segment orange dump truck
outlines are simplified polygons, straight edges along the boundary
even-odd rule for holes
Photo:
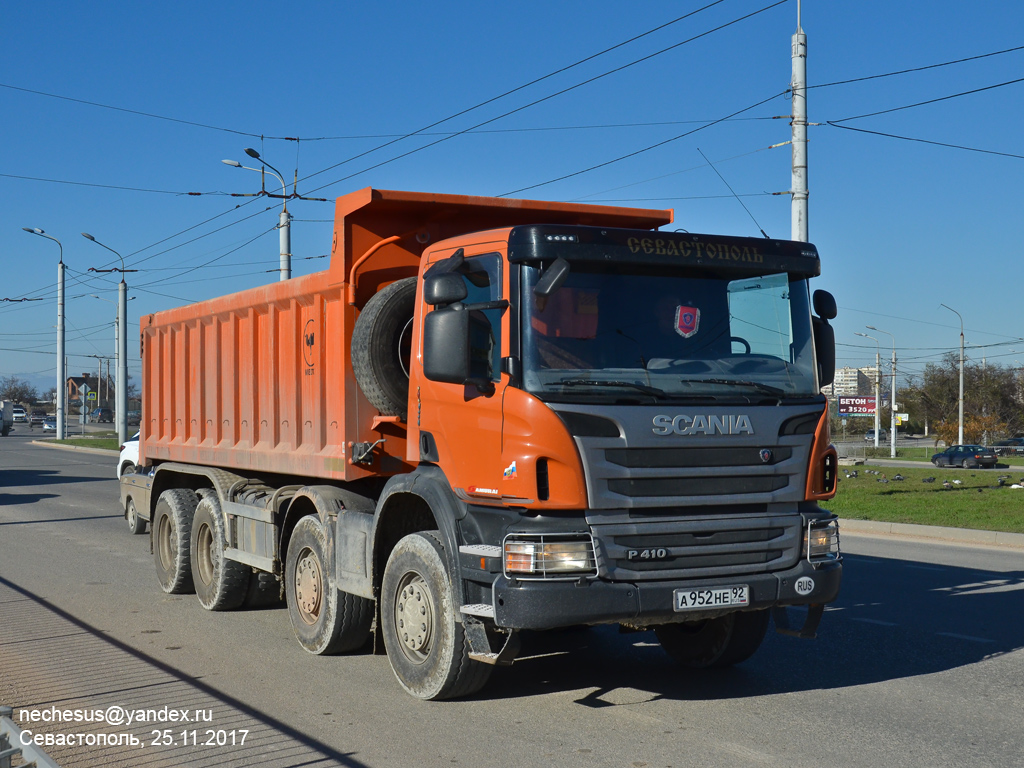
[[[466,696],[484,685],[494,665],[515,661],[518,630],[607,623],[654,631],[668,654],[686,666],[721,667],[745,660],[760,646],[771,612],[780,631],[813,637],[824,606],[838,595],[841,572],[837,521],[816,503],[835,494],[837,456],[830,442],[827,403],[819,391],[833,376],[835,299],[808,286],[821,269],[817,250],[808,243],[658,231],[673,220],[669,211],[363,189],[338,199],[330,267],[325,271],[142,317],[143,415],[139,470],[122,478],[121,497],[134,532],[150,527],[158,582],[170,594],[195,591],[203,608],[222,611],[283,594],[296,637],[311,654],[351,651],[370,643],[387,654],[400,685],[417,698]],[[805,606],[800,627],[789,628],[787,606]]]

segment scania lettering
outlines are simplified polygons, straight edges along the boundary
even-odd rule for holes
[[[810,285],[821,269],[818,252],[808,243],[667,231],[672,211],[363,189],[337,199],[331,259],[327,270],[141,317],[142,416],[138,469],[121,479],[122,504],[136,534],[149,528],[158,583],[165,593],[195,593],[203,610],[223,611],[284,596],[296,640],[310,654],[348,653],[369,645],[387,657],[399,685],[418,699],[455,698],[481,689],[494,667],[515,662],[520,631],[606,624],[653,632],[669,656],[685,667],[725,667],[754,655],[773,616],[778,631],[812,638],[826,605],[838,595],[842,569],[837,520],[817,504],[835,495],[836,461],[822,388],[833,379],[835,300]]]

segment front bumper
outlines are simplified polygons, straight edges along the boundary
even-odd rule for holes
[[[676,589],[747,584],[750,588],[750,605],[741,610],[752,610],[791,605],[825,604],[835,600],[839,592],[842,570],[841,561],[831,561],[814,566],[802,559],[796,566],[780,572],[705,579],[686,579],[630,583],[583,579],[574,582],[510,580],[504,576],[498,576],[493,585],[494,621],[499,626],[514,629],[552,629],[581,624],[621,623],[643,626],[702,619],[731,612],[735,609],[677,612],[673,610],[673,594]],[[813,589],[805,594],[796,592],[796,581],[805,577],[814,580]]]

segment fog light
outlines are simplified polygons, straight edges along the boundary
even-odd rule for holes
[[[837,518],[833,517],[831,519],[810,521],[805,535],[807,560],[813,564],[819,564],[825,561],[832,561],[840,559],[839,527]]]
[[[542,535],[512,534],[506,538],[503,546],[505,574],[522,578],[572,578],[578,575],[596,575],[596,562],[593,539],[588,535]]]

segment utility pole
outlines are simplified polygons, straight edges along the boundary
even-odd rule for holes
[[[959,387],[959,397],[958,401],[959,415],[958,445],[964,445],[964,334],[962,317],[959,312],[944,304],[939,305],[957,314],[960,321],[961,328],[960,335]]]
[[[801,2],[797,1],[797,29],[792,38],[792,119],[791,124],[792,130],[791,235],[793,241],[809,242],[808,211],[808,185],[806,71],[807,43],[806,36],[801,27]]]

